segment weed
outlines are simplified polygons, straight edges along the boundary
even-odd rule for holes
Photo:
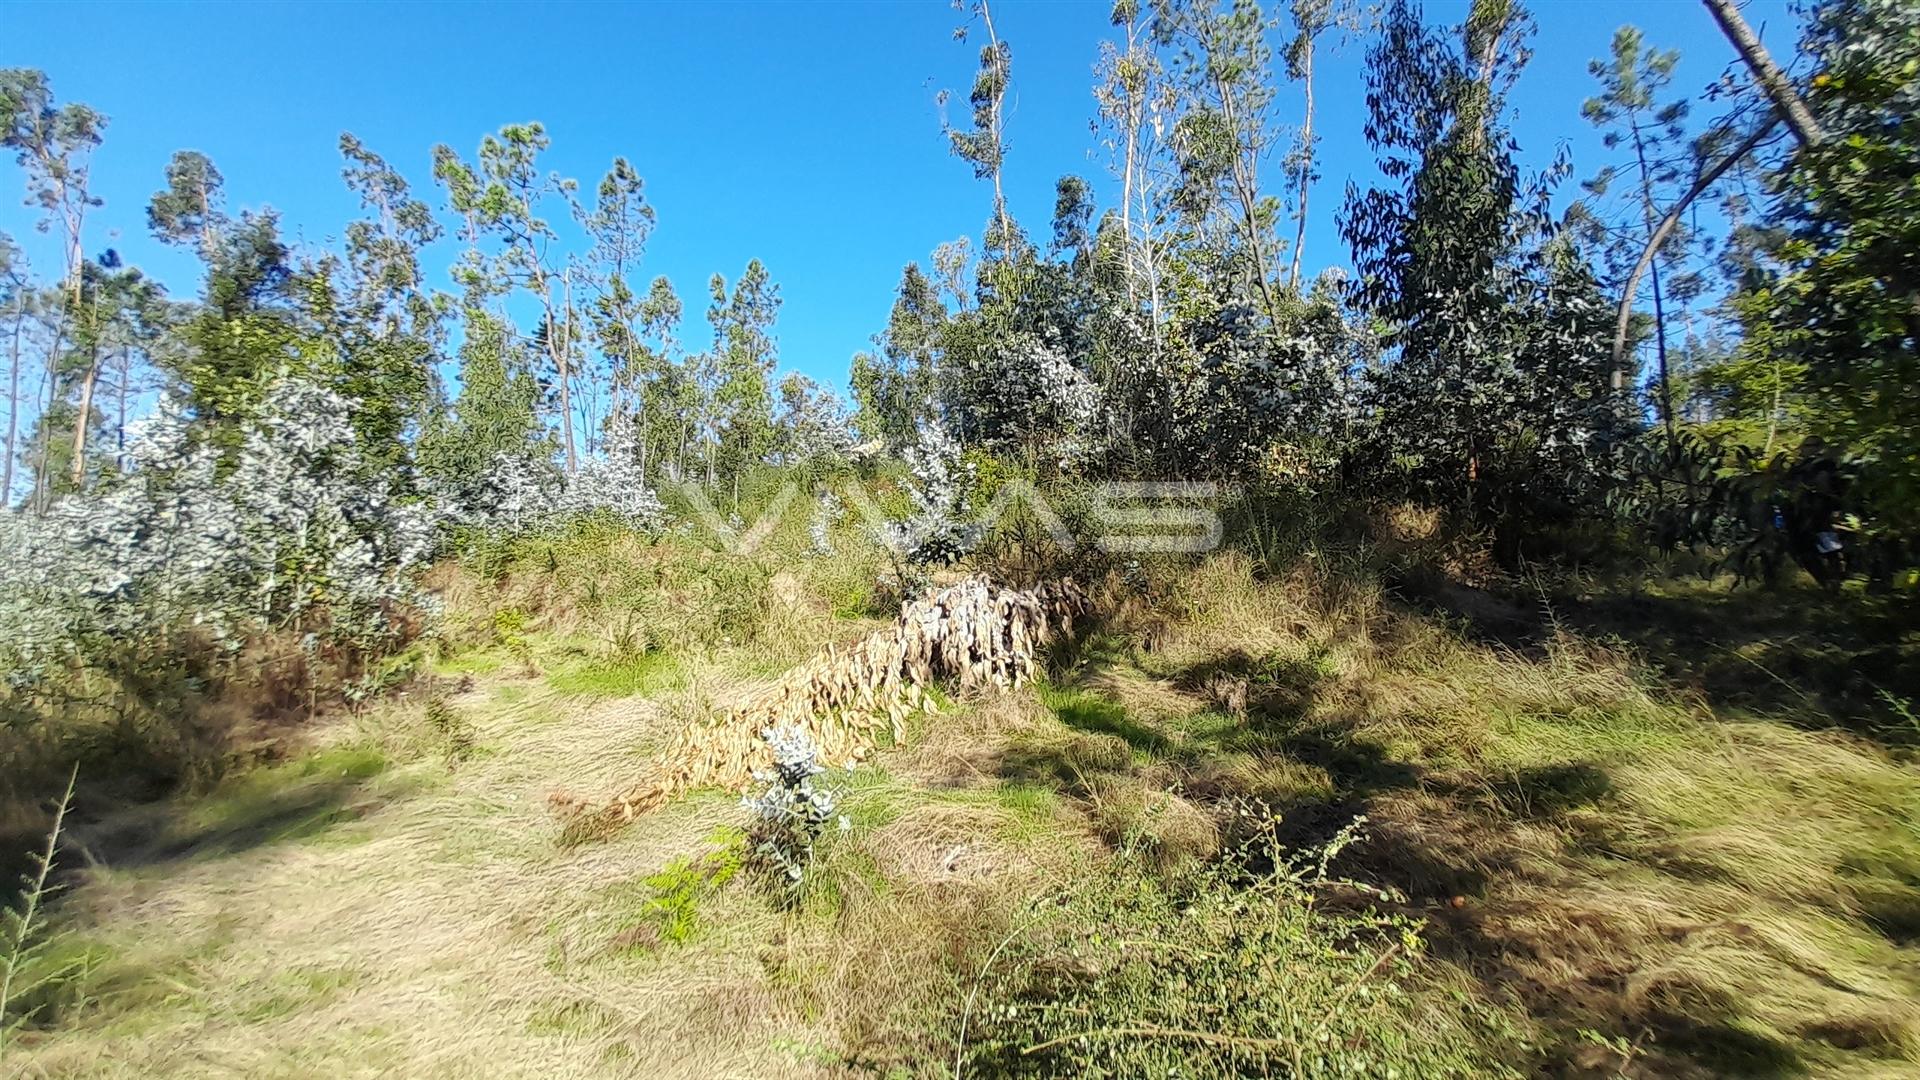
[[[530,676],[537,674],[537,667],[533,659],[531,642],[526,632],[530,621],[528,613],[516,607],[508,607],[494,611],[491,622],[494,640],[514,659],[520,664],[524,673]]]
[[[436,693],[429,696],[425,709],[425,718],[428,729],[439,743],[448,768],[453,769],[473,754],[476,737],[473,724],[463,711],[454,706],[442,694]]]
[[[700,926],[699,910],[704,900],[734,878],[743,865],[744,838],[736,833],[718,849],[698,858],[678,857],[662,869],[646,877],[643,882],[650,894],[644,905],[642,922],[621,932],[615,939],[617,947],[634,948],[661,942],[684,944],[693,938]]]
[[[31,871],[21,879],[24,888],[16,904],[0,911],[0,1023],[0,1062],[4,1062],[6,1052],[16,1032],[44,1009],[46,996],[57,991],[77,974],[80,966],[72,960],[60,961],[53,947],[57,939],[44,936],[44,906],[58,886],[50,880],[66,817],[71,807],[78,773],[74,768],[52,818],[43,848],[30,856]]]
[[[1508,1075],[1521,1038],[1513,1017],[1475,1002],[1425,957],[1419,922],[1369,909],[1342,910],[1320,902],[1329,893],[1357,891],[1355,884],[1329,877],[1327,864],[1358,836],[1349,828],[1316,852],[1290,853],[1266,827],[1223,859],[1168,877],[1123,858],[1111,872],[1037,905],[988,958],[955,1026],[961,1032],[955,1071],[981,1075],[1232,1076],[1278,1072],[1297,1077],[1372,1076],[1447,1077]]]

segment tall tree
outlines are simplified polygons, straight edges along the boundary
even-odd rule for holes
[[[170,357],[173,371],[197,417],[211,429],[215,442],[227,450],[237,449],[245,426],[273,382],[285,371],[307,372],[338,367],[331,345],[318,341],[301,308],[302,284],[295,272],[292,253],[280,236],[277,214],[244,212],[226,222],[208,264],[200,304],[180,327],[181,349]]]
[[[1603,132],[1603,144],[1610,150],[1624,150],[1628,157],[1625,179],[1631,184],[1628,218],[1633,224],[1623,229],[1597,214],[1594,219],[1616,274],[1625,277],[1627,261],[1650,241],[1667,206],[1676,199],[1694,158],[1684,127],[1689,108],[1686,99],[1662,100],[1662,93],[1670,86],[1680,53],[1648,46],[1638,28],[1623,25],[1614,36],[1609,60],[1591,62],[1590,71],[1601,83],[1601,92],[1584,103],[1582,115]],[[1676,298],[1683,306],[1701,289],[1700,275],[1686,266],[1692,246],[1690,231],[1683,229],[1667,240],[1662,257],[1652,265],[1651,289],[1658,395],[1661,417],[1670,440],[1674,437],[1675,413],[1673,402],[1667,303]],[[1623,170],[1609,164],[1583,185],[1595,201],[1605,198]]]
[[[764,459],[772,444],[772,391],[769,380],[778,358],[772,331],[781,303],[778,288],[759,259],[751,259],[730,292],[723,277],[716,273],[711,280],[708,319],[713,331],[716,365],[714,454],[732,485],[737,505],[740,475],[750,466]]]
[[[501,457],[523,461],[532,457],[551,462],[552,446],[540,438],[543,433],[535,410],[539,391],[524,344],[492,313],[469,308],[459,353],[461,392],[450,408],[437,417],[423,438],[420,453],[421,467],[446,489],[465,495],[476,494]]]
[[[83,228],[88,211],[103,204],[90,188],[91,153],[101,144],[106,117],[81,102],[56,105],[48,80],[42,72],[30,69],[0,69],[0,146],[13,151],[27,176],[28,202],[39,207],[44,215],[40,229],[59,228],[65,265],[65,283],[70,307],[78,304],[81,272],[86,260],[83,251]]]
[[[457,275],[472,297],[483,297],[518,287],[540,304],[541,318],[535,336],[551,370],[557,393],[563,451],[568,473],[577,470],[577,449],[573,429],[574,360],[579,346],[571,267],[558,265],[557,235],[545,216],[547,205],[557,198],[571,208],[576,181],[540,171],[539,156],[551,143],[541,123],[508,125],[482,140],[475,165],[469,167],[450,147],[438,146],[434,152],[436,177],[448,191],[451,208],[461,216],[470,238],[469,254]],[[478,253],[477,240],[490,236],[499,247],[491,261]]]
[[[1129,303],[1136,306],[1144,300],[1156,341],[1161,320],[1161,275],[1156,236],[1161,216],[1157,162],[1164,149],[1160,135],[1162,117],[1169,107],[1165,70],[1153,45],[1152,8],[1136,0],[1116,0],[1109,21],[1125,33],[1121,45],[1103,41],[1095,94],[1102,120],[1110,132],[1106,143],[1115,156],[1122,186],[1119,215],[1124,283]]]
[[[4,304],[8,318],[8,425],[5,446],[5,463],[0,468],[0,511],[11,505],[19,423],[22,338],[26,329],[30,277],[24,256],[8,235],[0,232],[0,304]]]
[[[1288,290],[1297,295],[1301,290],[1301,274],[1311,187],[1319,177],[1316,166],[1317,142],[1314,62],[1320,39],[1331,30],[1356,28],[1359,17],[1351,0],[1292,0],[1291,12],[1296,32],[1286,48],[1285,59],[1288,76],[1301,84],[1303,95],[1302,119],[1294,146],[1284,165],[1295,187],[1293,213],[1296,227],[1288,278]]]
[[[165,171],[166,186],[152,196],[147,209],[149,228],[156,237],[169,244],[196,244],[204,260],[211,260],[218,247],[222,212],[223,177],[210,159],[200,151],[182,150],[174,153]]]
[[[1849,0],[1819,9],[1807,27],[1803,50],[1815,63],[1804,103],[1819,139],[1802,144],[1791,158],[1772,209],[1774,270],[1754,274],[1737,301],[1747,337],[1802,368],[1812,430],[1858,471],[1857,501],[1863,533],[1910,546],[1920,535],[1920,342],[1920,78],[1920,11],[1900,0]]]
[[[854,357],[850,379],[858,411],[854,421],[862,436],[897,447],[913,443],[920,423],[931,418],[942,332],[949,317],[938,286],[913,262],[903,269],[886,331],[878,338],[879,353],[861,353]]]
[[[790,373],[778,384],[778,409],[775,421],[775,442],[772,453],[773,459],[790,466],[828,463],[842,456],[848,447],[848,429],[844,405],[838,397],[804,374]]]
[[[637,308],[641,355],[646,357],[638,369],[641,379],[632,389],[639,406],[642,469],[665,467],[671,449],[672,474],[676,480],[684,478],[686,453],[690,438],[697,433],[695,422],[700,412],[699,387],[682,361],[677,363],[679,329],[684,316],[684,305],[667,277],[656,276]]]
[[[1517,40],[1525,25],[1524,12],[1502,0],[1477,0],[1457,40],[1425,24],[1417,5],[1397,0],[1386,9],[1382,36],[1368,54],[1368,134],[1391,186],[1350,192],[1342,226],[1361,274],[1354,297],[1385,324],[1395,355],[1371,377],[1383,445],[1391,446],[1391,469],[1468,516],[1489,508],[1494,496],[1481,482],[1490,472],[1521,473],[1498,460],[1519,448],[1542,443],[1554,417],[1535,407],[1541,399],[1587,397],[1591,387],[1540,386],[1521,363],[1543,330],[1525,316],[1530,296],[1565,272],[1532,266],[1519,240],[1547,223],[1544,187],[1524,192],[1501,116],[1504,95],[1525,55],[1503,43]]]
[[[440,237],[442,228],[425,202],[413,196],[409,183],[381,156],[348,132],[339,138],[344,180],[368,215],[346,226],[343,264],[324,258],[314,269],[315,276],[328,287],[313,291],[326,299],[323,320],[329,337],[338,343],[344,372],[339,385],[350,397],[354,425],[369,459],[388,464],[402,460],[411,437],[421,432],[440,405],[442,395],[435,366],[446,335],[444,324],[447,301],[426,284],[420,258],[422,249]]]
[[[31,69],[0,69],[0,146],[13,151],[27,178],[28,204],[38,206],[44,214],[38,226],[43,231],[59,230],[64,261],[63,300],[46,360],[44,409],[51,411],[60,377],[58,368],[69,323],[79,307],[85,262],[83,236],[86,213],[103,203],[90,188],[91,153],[100,145],[107,118],[84,103],[56,104],[45,73]],[[43,422],[35,483],[38,507],[46,507],[52,447],[44,442],[52,433]]]
[[[998,37],[988,0],[974,0],[971,12],[982,24],[988,38],[980,53],[980,65],[969,97],[972,128],[963,132],[948,125],[946,130],[953,152],[973,165],[976,179],[991,179],[994,197],[993,236],[989,238],[989,248],[1005,247],[1013,231],[1002,184],[1002,170],[1006,149],[1004,134],[1004,105],[1011,78],[1011,49]],[[963,41],[967,35],[967,28],[956,30],[956,37]]]
[[[596,293],[590,311],[601,355],[605,358],[610,389],[609,416],[625,423],[628,398],[636,398],[639,427],[644,431],[648,421],[645,391],[654,374],[654,355],[644,346],[641,323],[645,301],[633,290],[629,277],[636,271],[655,220],[655,210],[646,202],[642,180],[626,159],[617,157],[597,187],[593,209],[583,215],[582,223],[593,242],[589,279]],[[640,440],[640,466],[645,470],[646,440]]]
[[[1277,198],[1262,192],[1258,172],[1280,138],[1274,111],[1275,96],[1268,20],[1255,0],[1235,0],[1223,10],[1195,0],[1161,0],[1155,31],[1163,44],[1174,50],[1174,67],[1184,110],[1173,133],[1181,171],[1179,198],[1186,211],[1205,228],[1215,217],[1223,218],[1216,246],[1247,296],[1257,297],[1270,322],[1278,322],[1279,308],[1273,282],[1280,243],[1275,231],[1280,209]]]

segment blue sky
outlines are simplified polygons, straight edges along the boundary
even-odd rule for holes
[[[901,267],[943,241],[977,231],[989,212],[989,192],[944,145],[935,93],[950,87],[962,111],[978,45],[952,40],[962,16],[943,3],[487,4],[62,4],[0,0],[0,65],[45,69],[59,99],[85,101],[111,117],[93,180],[107,204],[89,220],[89,251],[111,246],[185,296],[197,288],[193,260],[148,237],[143,209],[174,149],[205,151],[227,177],[229,208],[276,207],[289,235],[317,244],[338,235],[357,207],[339,180],[338,135],[348,129],[399,167],[434,206],[429,151],[442,141],[470,156],[483,134],[507,122],[544,121],[554,142],[546,165],[591,187],[617,154],[640,170],[660,219],[641,274],[670,276],[688,305],[687,344],[704,344],[705,279],[716,270],[733,279],[752,256],[765,261],[785,297],[778,329],[782,365],[844,388],[847,361],[884,322]],[[1107,27],[1104,2],[997,0],[994,21],[1014,50],[1005,183],[1015,215],[1043,234],[1056,176],[1073,171],[1113,189],[1093,133],[1092,67]],[[1535,0],[1535,55],[1515,95],[1515,133],[1529,161],[1542,164],[1565,142],[1582,177],[1604,161],[1598,138],[1577,112],[1595,84],[1585,69],[1622,22],[1642,26],[1651,42],[1683,50],[1677,86],[1695,92],[1734,58],[1702,6],[1690,0]],[[1355,42],[1319,63],[1322,180],[1313,195],[1306,261],[1313,268],[1346,263],[1333,216],[1348,180],[1372,175],[1364,139],[1363,46]],[[42,274],[58,274],[57,246],[35,232],[15,169],[0,172],[0,228],[23,242]],[[1794,25],[1780,0],[1754,0],[1747,14],[1777,51],[1791,46]],[[1458,21],[1466,0],[1430,3],[1428,19]],[[1298,119],[1298,91],[1282,87],[1281,119]],[[429,257],[437,273],[452,261],[449,250]]]

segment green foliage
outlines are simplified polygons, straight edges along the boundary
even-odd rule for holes
[[[642,883],[651,892],[642,910],[642,923],[656,929],[659,939],[672,944],[685,944],[697,934],[701,925],[700,908],[707,899],[730,882],[745,865],[745,837],[736,831],[716,849],[696,858],[683,856],[674,858],[666,867],[647,876]]]
[[[1269,826],[1256,829],[1230,856],[1169,879],[1128,865],[1035,906],[988,958],[958,1012],[960,1043],[954,1067],[979,1075],[1124,1077],[1150,1075],[1224,1077],[1275,1072],[1290,1076],[1458,1077],[1519,1074],[1511,1065],[1523,1041],[1509,1016],[1474,1001],[1425,959],[1420,925],[1403,917],[1326,901],[1341,890],[1367,890],[1328,877],[1327,865],[1343,846],[1361,842],[1355,823],[1316,853],[1288,852]]]
[[[1457,49],[1441,32],[1423,24],[1418,8],[1402,0],[1388,7],[1382,39],[1369,53],[1369,139],[1382,154],[1381,169],[1393,186],[1350,197],[1342,226],[1361,273],[1355,294],[1386,326],[1395,355],[1370,373],[1372,472],[1390,485],[1433,500],[1464,517],[1509,520],[1564,515],[1606,470],[1611,446],[1623,436],[1622,401],[1608,389],[1605,301],[1583,258],[1554,234],[1546,200],[1551,181],[1524,185],[1503,121],[1504,89],[1517,75],[1527,52],[1505,40],[1522,39],[1530,25],[1518,5],[1476,5]]]
[[[1806,48],[1818,63],[1809,101],[1829,136],[1822,144],[1800,150],[1782,178],[1781,220],[1787,234],[1774,255],[1784,266],[1746,289],[1737,301],[1753,347],[1784,355],[1790,371],[1804,369],[1811,428],[1859,464],[1862,499],[1873,508],[1862,527],[1909,541],[1920,534],[1920,400],[1913,391],[1920,379],[1920,226],[1920,82],[1920,14],[1898,0],[1849,0],[1820,8],[1808,27]]]

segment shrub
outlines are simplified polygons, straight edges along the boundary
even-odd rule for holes
[[[813,859],[815,842],[837,818],[844,829],[848,821],[837,813],[837,803],[832,791],[816,786],[813,779],[825,771],[812,738],[800,728],[768,729],[761,734],[773,753],[774,768],[754,773],[755,779],[766,785],[759,794],[743,796],[743,804],[753,811],[755,820],[748,836],[751,863],[770,880],[790,892],[801,884]]]
[[[1284,851],[1268,823],[1229,856],[1168,879],[1148,867],[1123,861],[1114,873],[1042,902],[989,961],[973,991],[960,1006],[958,1059],[975,1075],[1385,1077],[1487,1076],[1508,1073],[1499,1052],[1512,1035],[1502,1018],[1449,988],[1423,958],[1419,923],[1373,910],[1341,910],[1320,901],[1330,892],[1365,897],[1371,889],[1327,877],[1327,863],[1358,835],[1352,825],[1321,850],[1301,854]]]

